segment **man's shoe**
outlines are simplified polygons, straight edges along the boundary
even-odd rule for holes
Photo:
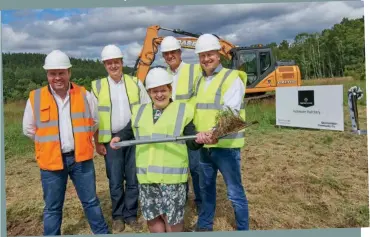
[[[133,221],[129,221],[125,223],[130,226],[133,231],[138,232],[142,231],[142,224],[140,223],[136,220],[131,220]]]
[[[119,220],[113,220],[112,227],[112,231],[115,233],[119,233],[124,231],[125,229],[125,222],[123,220],[117,219]]]

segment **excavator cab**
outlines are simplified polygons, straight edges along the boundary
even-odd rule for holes
[[[269,47],[263,47],[235,47],[230,50],[231,60],[231,68],[243,71],[247,73],[246,96],[256,96],[263,95],[267,92],[274,91],[276,87],[301,86],[301,76],[300,71],[294,60],[282,61],[276,61],[273,55],[272,49]]]
[[[231,64],[231,68],[236,69],[243,71],[247,73],[248,77],[247,87],[252,88],[256,86],[260,82],[269,74],[275,70],[274,59],[272,55],[272,51],[271,48],[263,47],[258,48],[248,47],[235,47],[230,52],[232,55]]]

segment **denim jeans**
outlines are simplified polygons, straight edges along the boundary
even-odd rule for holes
[[[188,149],[189,166],[190,172],[192,179],[193,188],[195,197],[194,201],[199,211],[201,207],[201,197],[199,180],[200,164],[200,150],[192,150]],[[189,185],[187,182],[187,195],[189,190]]]
[[[197,228],[213,231],[213,226],[216,203],[216,180],[218,171],[219,169],[226,184],[228,198],[232,203],[236,221],[237,230],[249,230],[249,223],[248,202],[241,179],[240,158],[240,149],[218,148],[201,148],[200,167],[200,186],[202,197],[202,206],[199,217],[198,216]]]
[[[41,174],[41,179],[43,191],[43,196],[45,204],[43,216],[44,228],[44,235],[61,235],[61,228],[65,195],[68,178],[68,176],[71,178],[84,211],[93,234],[108,234],[109,232],[108,227],[105,221],[96,192],[96,184],[95,169],[93,160],[90,160],[82,162],[75,162],[75,158],[73,154],[68,156],[63,156],[64,169],[60,171],[52,171],[40,170]]]
[[[121,219],[127,223],[137,219],[138,209],[138,194],[139,196],[138,182],[136,174],[135,151],[135,146],[123,147],[117,150],[112,149],[108,143],[105,145],[107,153],[105,157],[106,173],[109,183],[109,188],[112,205],[112,219],[115,220]],[[123,185],[125,180],[125,186]]]

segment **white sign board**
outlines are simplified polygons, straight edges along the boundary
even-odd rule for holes
[[[285,87],[276,87],[276,125],[283,126],[307,128],[329,130],[335,130],[344,131],[343,91],[343,85],[322,85],[318,86]]]

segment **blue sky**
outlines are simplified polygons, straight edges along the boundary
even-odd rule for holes
[[[80,14],[85,13],[88,11],[84,9],[35,9],[33,10],[3,10],[2,13],[2,23],[5,24],[10,24],[16,22],[23,22],[29,20],[43,20],[52,18],[56,19],[58,18],[71,16]]]
[[[297,34],[304,32],[310,33],[319,32],[340,22],[343,17],[358,18],[364,14],[363,1],[353,2],[331,2],[281,3],[215,5],[199,6],[146,7],[104,8],[76,9],[58,9],[2,11],[2,52],[32,52],[47,53],[56,48],[64,51],[72,57],[89,58],[99,58],[101,50],[106,44],[118,44],[124,52],[124,58],[127,65],[132,65],[140,51],[146,32],[146,28],[151,25],[160,25],[167,28],[180,29],[192,32],[214,33],[237,45],[245,45],[274,42],[279,43],[284,39],[292,41]],[[194,62],[196,58],[193,50],[184,50],[184,61]],[[156,59],[157,64],[163,64],[162,60],[159,54]],[[166,31],[161,31],[159,35],[168,35]]]

